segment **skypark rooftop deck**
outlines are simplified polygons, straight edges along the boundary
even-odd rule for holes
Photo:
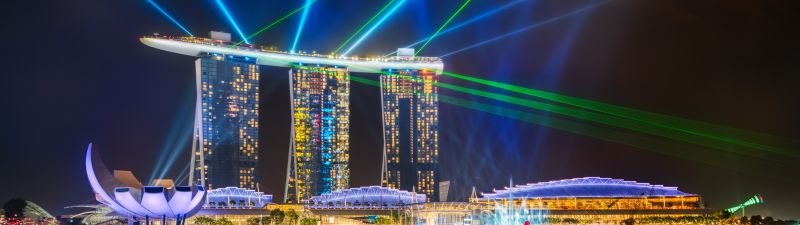
[[[148,46],[165,51],[197,57],[202,53],[214,53],[228,55],[233,55],[256,58],[256,64],[270,66],[289,67],[293,64],[300,63],[314,65],[312,64],[332,65],[346,67],[353,72],[376,73],[384,69],[400,69],[433,70],[437,74],[441,74],[444,65],[439,57],[432,57],[397,56],[385,57],[362,58],[331,55],[296,53],[291,53],[284,51],[279,51],[248,44],[237,45],[236,43],[197,37],[181,37],[159,36],[153,35],[140,38],[141,42]]]

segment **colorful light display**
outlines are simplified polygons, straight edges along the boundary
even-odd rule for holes
[[[194,36],[192,33],[179,22],[167,12],[153,0],[148,0],[147,2],[163,15],[187,34],[190,36]]]
[[[294,10],[280,18],[265,26],[247,37],[246,40],[249,40],[262,33],[291,16],[302,10],[311,6],[311,4],[315,3],[317,0],[312,0],[308,1],[302,6]],[[238,46],[245,42],[241,41],[234,44],[234,46]]]
[[[365,28],[375,19],[384,11],[396,1],[397,0],[391,0],[388,2],[375,14],[352,34],[340,45],[334,50],[334,54],[337,53],[345,46],[358,34]]]
[[[732,214],[740,210],[742,211],[742,216],[744,216],[745,208],[752,205],[765,203],[762,196],[758,194],[757,194],[752,197],[746,201],[739,205],[726,209],[724,210]]]
[[[387,12],[366,31],[362,35],[362,36],[355,41],[342,55],[345,56],[347,55],[364,41],[368,37],[379,27],[399,9],[407,0],[398,0],[400,1],[388,10],[390,11]]]
[[[289,160],[286,189],[287,200],[295,203],[306,202],[313,196],[328,193],[349,187],[349,98],[350,88],[349,73],[347,69],[338,66],[318,65],[313,67],[298,64],[290,71],[291,85],[292,123],[291,149],[289,153]]]
[[[247,37],[246,37],[241,29],[238,24],[233,17],[231,13],[226,6],[222,1],[223,0],[215,0],[215,3],[237,33],[242,39],[246,44],[250,44],[250,43]]]
[[[438,57],[442,58],[462,52],[468,50],[487,44],[518,34],[522,33],[535,28],[581,13],[607,3],[611,0],[606,0],[586,6],[558,16],[553,17],[543,21],[529,25],[507,33],[467,46],[457,50],[446,53]]]
[[[415,52],[414,56],[416,56],[435,38],[436,38],[439,33],[467,6],[471,1],[472,0],[466,0],[442,25],[438,28],[430,38],[428,38],[426,42]]]
[[[785,156],[800,157],[792,151],[774,146],[776,143],[787,142],[781,138],[756,132],[749,131],[698,121],[625,107],[600,102],[524,87],[448,72],[442,72],[444,76],[460,79],[506,90],[551,101],[607,114],[626,119],[633,120],[643,125],[673,132],[683,133],[687,135],[695,136],[700,139],[722,144],[717,146],[739,146],[731,149],[741,149],[742,147],[761,150],[768,152]],[[747,154],[756,154],[751,151]]]

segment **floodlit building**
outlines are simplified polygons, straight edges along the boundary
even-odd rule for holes
[[[253,190],[235,187],[226,187],[224,188],[219,188],[211,190],[208,192],[205,204],[203,207],[207,209],[217,208],[228,209],[256,209],[265,207],[268,204],[272,203],[272,195],[269,195]]]
[[[306,207],[310,209],[383,209],[402,208],[407,205],[422,203],[426,202],[426,195],[407,191],[378,186],[363,187],[340,190],[318,196],[313,197]]]
[[[438,137],[439,133],[438,120],[438,88],[436,84],[439,78],[434,71],[423,69],[406,69],[400,70],[386,69],[380,77],[384,139],[384,152],[382,180],[383,184],[389,187],[426,194],[431,201],[438,201],[440,193],[439,176],[439,154]]]
[[[230,186],[251,189],[255,189],[258,178],[258,173],[257,169],[259,148],[258,143],[259,134],[258,130],[259,112],[259,67],[255,64],[256,60],[250,57],[212,53],[202,53],[196,61],[197,97],[192,159],[191,164],[190,182],[203,185],[210,189]]]
[[[422,57],[410,55],[367,58],[284,52],[252,45],[231,42],[229,33],[211,32],[211,38],[193,37],[177,37],[158,35],[141,37],[140,41],[146,45],[161,50],[199,58],[196,63],[198,95],[190,180],[194,183],[203,184],[210,188],[233,186],[253,189],[258,176],[255,166],[258,160],[258,65],[285,67],[294,67],[290,74],[292,82],[292,140],[286,189],[287,200],[295,202],[306,200],[313,196],[348,187],[349,177],[348,167],[349,155],[349,72],[378,73],[389,69],[414,71],[412,75],[429,80],[413,87],[432,92],[414,99],[415,104],[425,108],[419,116],[412,116],[415,121],[424,121],[425,125],[413,128],[426,133],[414,136],[421,147],[414,149],[423,153],[416,154],[421,158],[413,162],[420,167],[414,170],[425,173],[408,180],[420,184],[403,186],[410,190],[416,187],[432,196],[437,195],[438,165],[437,126],[435,104],[435,89],[429,81],[436,81],[430,74],[441,74],[444,65],[439,57]],[[404,189],[397,183],[396,187]]]
[[[327,65],[305,65],[299,63],[290,70],[292,119],[291,145],[285,194],[287,201],[297,203],[308,201],[312,196],[330,193],[337,190],[349,188],[349,103],[350,83],[348,70],[344,67]]]
[[[171,191],[162,186],[148,186],[138,187],[141,183],[128,172],[120,171],[121,177],[114,177],[97,154],[93,154],[92,144],[88,145],[84,163],[87,177],[97,201],[111,209],[117,214],[125,218],[132,224],[136,221],[148,223],[152,220],[161,220],[161,224],[166,224],[167,220],[175,221],[175,224],[179,224],[199,211],[206,197],[206,189],[200,185],[195,187],[185,186],[175,186]]]
[[[709,213],[699,195],[682,192],[677,188],[625,180],[595,177],[587,177],[517,185],[485,194],[480,198],[473,200],[477,203],[486,206],[525,209],[536,209],[546,211],[547,218],[557,221],[571,221],[597,223],[607,223],[620,222],[627,219],[634,219],[652,217],[683,217],[702,216]]]

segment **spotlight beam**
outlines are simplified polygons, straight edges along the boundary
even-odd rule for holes
[[[710,123],[692,120],[630,108],[553,93],[504,83],[487,80],[444,71],[442,75],[454,78],[477,83],[547,100],[600,112],[664,128],[688,133],[728,143],[766,151],[787,156],[800,157],[790,151],[780,147],[772,146],[775,143],[794,142],[793,141],[782,138],[745,130],[722,126]]]
[[[482,19],[493,15],[499,12],[509,8],[514,5],[530,0],[516,0],[511,2],[510,2],[486,12],[479,15],[461,23],[455,25],[442,31],[439,35],[445,34]],[[431,38],[430,36],[408,45],[407,44],[406,48],[410,48],[417,45],[422,43]],[[386,57],[390,56],[396,53],[396,50],[384,56]]]
[[[695,132],[685,130],[671,129],[620,117],[556,105],[505,95],[439,82],[433,85],[443,88],[472,95],[478,96],[548,112],[606,125],[657,136],[702,146],[709,148],[777,162],[783,162],[788,159],[782,158],[770,157],[759,152],[752,151],[751,148],[743,148],[743,146],[728,142],[723,138],[707,135],[699,135]]]
[[[223,0],[215,0],[215,2],[218,7],[222,11],[226,18],[233,27],[238,34],[243,40],[245,43],[250,44],[249,40],[247,38],[242,31],[238,25],[228,9],[222,1]]]
[[[593,126],[585,123],[566,120],[517,110],[441,94],[438,97],[440,102],[516,120],[547,127],[567,132],[625,145],[657,153],[688,160],[729,170],[745,173],[754,173],[754,170],[744,170],[732,165],[728,158],[720,157],[707,149],[694,145],[678,143],[662,139],[647,135],[640,135],[624,132],[620,130],[597,126]],[[356,82],[380,88],[380,82],[358,76],[350,75],[350,80]],[[781,177],[776,177],[771,174],[760,174],[758,175],[769,176],[774,179],[787,180]],[[769,166],[763,162],[763,166]]]
[[[763,154],[763,152],[754,152],[752,148],[748,148],[734,143],[725,142],[726,139],[710,136],[698,135],[696,132],[659,126],[616,116],[588,111],[556,105],[510,96],[449,84],[441,82],[436,82],[434,86],[467,94],[478,96],[548,112],[601,124],[625,129],[638,132],[702,146],[708,148],[739,154],[770,161],[777,162],[786,163],[784,158],[778,158]],[[376,73],[385,74],[389,74],[383,71],[375,71]],[[409,79],[414,79],[407,76],[401,75],[397,75]]]
[[[651,134],[647,135],[637,135],[629,133],[616,129],[601,128],[594,126],[587,126],[597,131],[583,131],[577,128],[559,126],[559,121],[566,121],[556,118],[545,117],[545,116],[526,113],[523,116],[536,116],[541,117],[538,124],[587,136],[631,146],[660,153],[716,166],[734,171],[746,173],[753,173],[753,170],[742,170],[731,166],[731,158],[722,157],[710,150],[709,145],[701,145],[679,140],[680,142],[669,141],[670,137]],[[380,87],[379,82],[350,75],[349,76],[352,81]],[[775,167],[776,164],[765,161],[749,161],[748,163],[754,165],[758,164],[758,167]],[[401,76],[411,80],[408,76],[389,73],[384,71],[372,70],[375,73]],[[505,102],[515,103],[514,101],[527,100],[508,96]],[[776,177],[771,174],[758,174],[776,179],[785,181],[787,179],[780,177]],[[453,103],[446,100],[447,96],[438,94],[440,101],[451,104]],[[567,121],[567,123],[576,126],[582,126],[586,123]],[[542,103],[538,103],[547,108],[557,108],[558,106]],[[602,123],[605,125],[615,126],[613,123]],[[616,126],[628,130],[638,131],[637,130]],[[526,117],[516,117],[522,120],[526,120]],[[438,83],[434,86],[445,88]],[[747,159],[738,155],[733,157]],[[591,115],[592,112],[581,112]],[[359,68],[363,70],[371,70],[367,68]],[[483,104],[474,102],[471,104]],[[655,138],[657,137],[667,138],[668,139]],[[307,66],[304,68],[313,69]],[[573,117],[581,119],[580,117]]]
[[[560,15],[522,28],[482,41],[465,47],[442,55],[439,57],[441,58],[445,57],[478,47],[484,45],[518,34],[525,32],[529,30],[543,26],[574,15],[596,8],[596,7],[607,3],[612,0],[606,0],[601,2],[595,3],[570,12],[565,14]]]
[[[297,44],[303,31],[304,25],[308,16],[309,10],[312,7],[304,7],[300,21],[298,27],[290,52],[293,53],[296,51]],[[306,0],[306,4],[304,5],[309,5],[315,0]]]
[[[353,50],[372,33],[381,25],[403,5],[406,1],[407,0],[399,0],[401,1],[396,4],[386,13],[377,21],[358,39],[342,54],[342,56],[346,56],[348,54]]]
[[[365,28],[376,18],[384,11],[394,2],[397,0],[391,0],[386,4],[374,15],[365,23],[358,29],[352,34],[338,47],[334,50],[334,54],[338,52],[346,45],[359,33]]]
[[[303,9],[310,6],[312,4],[318,0],[313,0],[309,2],[285,15],[282,17],[276,20],[264,27],[260,29],[256,32],[247,37],[246,39],[249,40],[265,31],[279,23]],[[241,41],[237,43],[233,46],[237,46],[245,42]]]
[[[416,52],[414,56],[420,55],[419,54],[439,33],[467,6],[471,1],[472,0],[466,0],[446,21],[446,22],[441,25],[433,35],[429,38],[427,40]]]
[[[192,33],[179,22],[168,13],[154,1],[152,0],[148,0],[147,2],[173,23],[190,36],[194,36]]]

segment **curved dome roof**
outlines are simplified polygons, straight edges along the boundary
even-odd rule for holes
[[[406,204],[422,203],[426,202],[426,195],[402,190],[379,186],[369,186],[339,190],[318,196],[312,197],[310,204],[306,207],[313,208],[345,208],[362,207],[387,207],[392,208],[399,207]]]
[[[647,183],[642,183],[617,179],[594,177],[568,179],[519,185],[501,190],[497,190],[492,193],[483,194],[483,199],[529,198],[548,198],[571,197],[649,197],[672,196],[694,196],[694,194],[689,194],[678,190],[677,187],[666,187],[662,185],[655,185]]]
[[[273,196],[252,190],[236,187],[226,187],[224,188],[213,189],[208,192],[205,207],[247,208],[262,208],[267,204],[272,203]],[[231,200],[236,203],[231,204]]]

